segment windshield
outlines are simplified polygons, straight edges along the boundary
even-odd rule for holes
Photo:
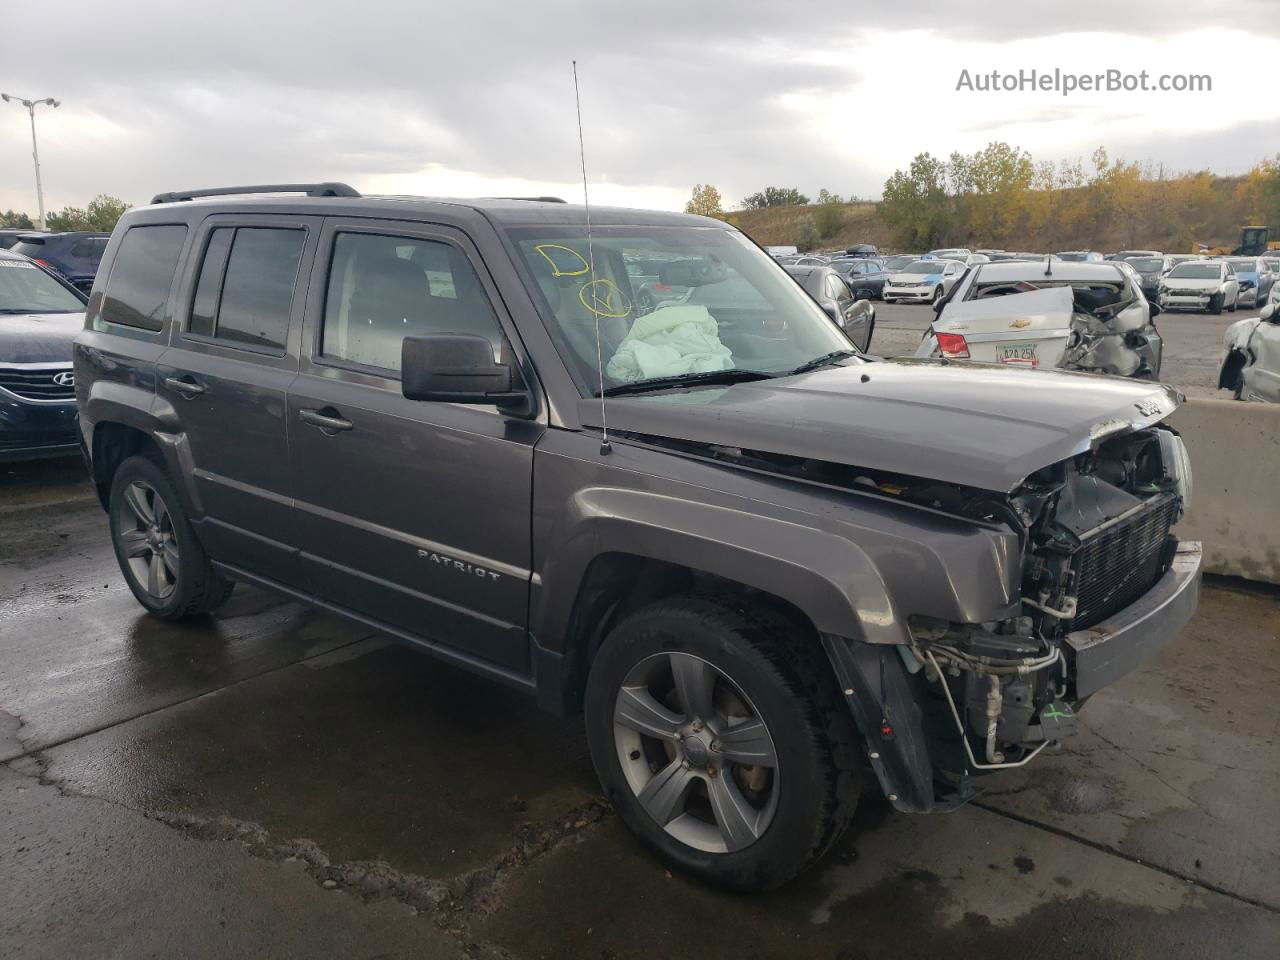
[[[1235,259],[1228,261],[1234,268],[1238,272],[1257,272],[1257,261],[1250,259]]]
[[[944,269],[944,264],[940,261],[936,260],[934,261],[916,261],[909,264],[901,271],[901,273],[927,275],[942,273]]]
[[[1159,258],[1135,258],[1128,261],[1134,268],[1140,272],[1159,272],[1163,266],[1163,261]]]
[[[912,256],[895,256],[887,259],[884,264],[885,271],[900,271],[918,258]]]
[[[776,262],[735,230],[697,227],[595,227],[589,249],[584,229],[577,226],[544,226],[507,229],[522,263],[526,284],[578,385],[586,395],[599,392],[601,371],[606,390],[650,380],[737,370],[780,376],[816,358],[851,347],[846,336],[814,301]],[[625,264],[642,260],[658,263],[658,282],[682,294],[657,301],[642,296]]]
[[[82,301],[59,282],[32,263],[22,260],[0,259],[0,314],[27,313],[64,313],[79,312],[85,309]]]
[[[1215,279],[1219,277],[1221,268],[1218,264],[1190,262],[1186,262],[1176,265],[1167,276],[1171,278],[1202,279]]]

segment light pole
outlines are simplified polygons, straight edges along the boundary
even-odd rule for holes
[[[38,218],[36,226],[37,230],[43,230],[45,217],[43,197],[34,113],[36,105],[45,104],[55,108],[60,107],[60,101],[51,97],[38,100],[24,99],[0,92],[0,100],[19,103],[27,109],[30,117],[33,151],[33,158],[37,190]]]

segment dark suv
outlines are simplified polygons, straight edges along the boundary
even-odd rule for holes
[[[82,439],[124,576],[142,606],[166,620],[213,611],[240,580],[318,605],[523,691],[557,714],[581,712],[599,779],[625,823],[672,864],[729,887],[767,887],[786,881],[828,849],[849,822],[867,766],[897,810],[928,811],[964,803],[978,774],[1024,764],[1071,733],[1080,704],[1166,645],[1194,612],[1201,550],[1170,535],[1191,490],[1184,445],[1164,421],[1181,396],[1159,384],[930,361],[882,362],[866,356],[765,251],[724,222],[679,214],[592,208],[540,201],[363,197],[341,184],[172,193],[123,217],[108,247],[75,356]],[[692,288],[689,297],[638,314],[627,261],[651,258],[662,285]]]
[[[12,249],[59,273],[75,286],[87,293],[91,288],[109,238],[109,233],[79,231],[59,233],[35,233],[27,232],[21,235]]]

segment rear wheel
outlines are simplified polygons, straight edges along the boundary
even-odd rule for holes
[[[165,620],[177,620],[208,613],[226,601],[234,585],[214,571],[189,522],[176,490],[163,469],[148,456],[134,456],[124,461],[114,475],[108,503],[112,541],[124,579],[140,603],[153,615]]]
[[[857,803],[857,742],[850,718],[816,642],[768,610],[755,610],[720,599],[685,597],[659,602],[628,617],[610,633],[592,665],[586,695],[587,735],[596,772],[625,824],[670,864],[724,887],[764,890],[786,882],[818,858],[843,833]]]

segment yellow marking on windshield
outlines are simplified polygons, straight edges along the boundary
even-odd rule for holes
[[[613,281],[606,279],[598,279],[582,284],[579,294],[580,302],[594,315],[605,318],[624,318],[631,313],[631,306]]]
[[[539,243],[533,248],[547,261],[551,268],[553,277],[572,276],[578,276],[588,273],[590,269],[589,263],[574,249],[560,244],[552,243]],[[549,252],[551,250],[563,251],[581,264],[581,269],[569,271],[562,270],[560,266]]]

